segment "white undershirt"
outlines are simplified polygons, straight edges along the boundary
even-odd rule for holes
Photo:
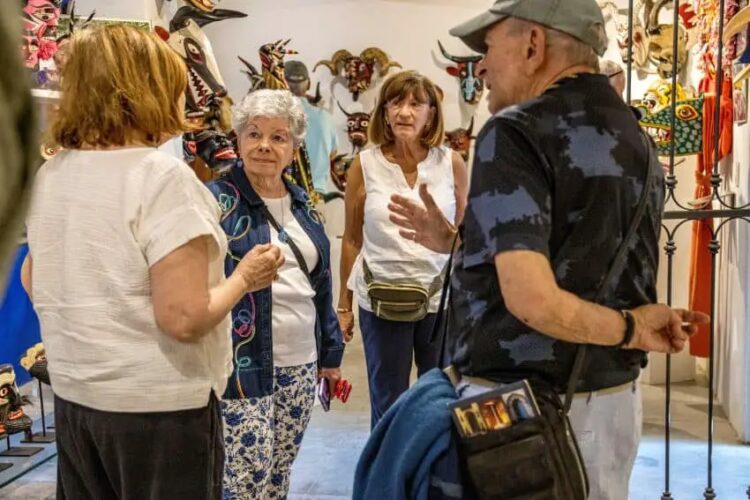
[[[295,366],[310,363],[317,360],[315,333],[316,312],[313,300],[315,294],[309,280],[301,268],[291,248],[288,244],[279,241],[278,233],[270,223],[271,243],[279,247],[284,252],[285,262],[278,271],[279,278],[272,283],[272,336],[274,365],[281,367]],[[319,260],[317,248],[295,218],[291,210],[291,195],[280,198],[262,198],[274,218],[301,251],[309,271],[315,269]]]

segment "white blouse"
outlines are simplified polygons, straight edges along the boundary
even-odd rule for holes
[[[168,336],[157,327],[152,303],[149,268],[172,251],[198,236],[209,235],[214,243],[209,262],[209,285],[214,286],[224,279],[223,263],[228,243],[219,223],[220,211],[212,195],[184,162],[151,148],[132,148],[106,151],[64,151],[43,165],[36,176],[30,212],[27,219],[30,254],[33,260],[32,279],[33,302],[40,321],[53,391],[61,398],[95,409],[116,412],[154,412],[184,410],[206,406],[212,389],[220,399],[232,370],[230,322],[227,317],[197,343],[182,343]]]

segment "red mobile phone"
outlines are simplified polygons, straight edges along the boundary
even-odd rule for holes
[[[328,384],[328,380],[325,378],[321,378],[319,382],[317,393],[318,394],[318,398],[324,411],[330,411],[330,393]]]

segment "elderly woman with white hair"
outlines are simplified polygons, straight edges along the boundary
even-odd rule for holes
[[[231,273],[239,259],[259,246],[274,244],[282,249],[285,259],[271,287],[248,294],[232,311],[234,369],[222,402],[226,457],[223,498],[286,498],[291,469],[312,411],[317,381],[324,377],[332,389],[341,376],[340,366],[344,349],[342,335],[333,306],[330,264],[330,245],[319,217],[306,193],[291,181],[285,170],[291,163],[296,149],[305,137],[306,121],[304,110],[298,99],[287,90],[260,90],[246,96],[233,110],[233,124],[238,137],[241,160],[223,177],[207,184],[222,208],[222,226],[227,235],[229,251],[225,261],[226,274]]]

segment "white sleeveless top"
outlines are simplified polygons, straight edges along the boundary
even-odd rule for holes
[[[374,280],[387,282],[400,281],[416,282],[427,288],[443,270],[448,260],[448,255],[436,253],[400,235],[398,227],[389,220],[388,204],[392,195],[396,194],[413,199],[420,204],[419,185],[426,182],[429,191],[445,216],[451,222],[455,221],[456,203],[451,149],[441,146],[430,149],[427,156],[417,167],[417,178],[414,188],[410,188],[399,165],[389,162],[378,147],[365,150],[360,153],[366,197],[364,212],[363,243],[362,250],[355,263],[347,286],[356,293],[359,306],[368,311],[372,311],[362,270],[362,258],[366,260]],[[429,312],[436,312],[439,305],[440,291],[431,298]]]

